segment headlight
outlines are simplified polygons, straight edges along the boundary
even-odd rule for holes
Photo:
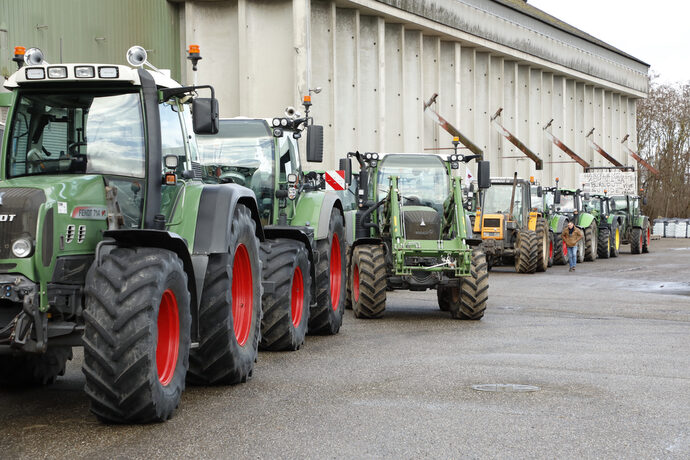
[[[280,125],[281,122],[279,118],[273,118],[272,122],[272,126],[275,127],[281,126]]]
[[[44,79],[45,77],[45,69],[43,68],[37,68],[33,67],[35,68],[26,68],[25,73],[26,79],[31,80]]]
[[[75,77],[78,78],[94,78],[95,74],[94,67],[90,66],[78,66],[74,68]]]
[[[67,68],[63,66],[58,66],[60,67],[48,67],[48,78],[55,79],[60,79],[67,78]]]
[[[280,124],[281,122],[281,126],[286,127],[288,124],[288,120],[284,118],[282,120],[281,118]]]
[[[21,238],[17,240],[12,244],[12,251],[15,256],[19,258],[23,258],[27,257],[31,254],[32,250],[32,244],[30,240],[26,238]]]

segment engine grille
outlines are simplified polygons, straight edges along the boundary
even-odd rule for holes
[[[430,240],[438,240],[440,237],[441,219],[439,214],[435,210],[413,210],[404,212],[404,219],[405,235],[407,239]]]
[[[0,188],[0,258],[8,258],[12,257],[11,250],[12,243],[21,236],[28,236],[35,240],[36,236],[35,234],[39,207],[46,199],[43,190],[24,188]]]

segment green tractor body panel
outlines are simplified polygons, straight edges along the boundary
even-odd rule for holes
[[[578,220],[577,225],[582,228],[586,228],[590,226],[592,222],[596,220],[594,215],[590,213],[580,213],[579,216]]]

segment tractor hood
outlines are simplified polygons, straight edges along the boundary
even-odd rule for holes
[[[101,239],[101,231],[107,228],[107,212],[103,177],[94,175],[76,176],[32,176],[12,179],[0,182],[0,273],[19,273],[35,281],[39,271],[52,271],[59,256],[92,255],[96,245]]]

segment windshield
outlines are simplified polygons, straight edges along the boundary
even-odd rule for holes
[[[604,203],[602,199],[598,197],[593,197],[588,201],[584,201],[584,212],[590,212],[595,211],[601,214],[605,214],[603,206]]]
[[[56,94],[24,94],[20,96],[15,109],[10,140],[7,170],[10,178],[26,175],[75,173],[102,174],[144,177],[145,153],[142,113],[139,95],[134,93],[112,95],[81,91]]]
[[[543,195],[541,197],[537,195],[537,191],[538,187],[536,186],[532,186],[531,189],[531,205],[532,209],[534,209],[538,211],[543,211],[544,199]]]
[[[575,210],[575,196],[571,194],[567,194],[561,193],[560,199],[560,203],[555,205],[556,212],[567,213],[573,213]]]
[[[627,200],[625,196],[620,196],[616,197],[611,198],[611,204],[612,210],[617,211],[623,211],[627,210],[628,205],[627,204]]]
[[[403,205],[419,205],[432,207],[441,213],[443,209],[443,204],[449,194],[449,181],[446,167],[439,157],[428,155],[422,155],[407,154],[403,155],[389,155],[384,157],[378,170],[377,181],[378,187],[377,200],[382,200],[389,192],[389,178],[396,175],[399,179],[398,185],[401,194]]]
[[[252,189],[257,197],[261,215],[265,222],[270,218],[274,184],[273,154],[274,150],[274,140],[266,123],[262,120],[221,120],[218,135],[197,135],[200,163],[204,165],[209,175],[217,178],[222,182],[233,182]]]
[[[510,213],[510,208],[513,186],[512,184],[500,184],[492,183],[490,188],[486,189],[484,201],[484,212],[487,214],[493,214]],[[518,183],[515,189],[514,205],[513,208],[515,214],[519,214],[519,210],[521,209],[521,201],[523,194],[522,188],[524,184]]]

